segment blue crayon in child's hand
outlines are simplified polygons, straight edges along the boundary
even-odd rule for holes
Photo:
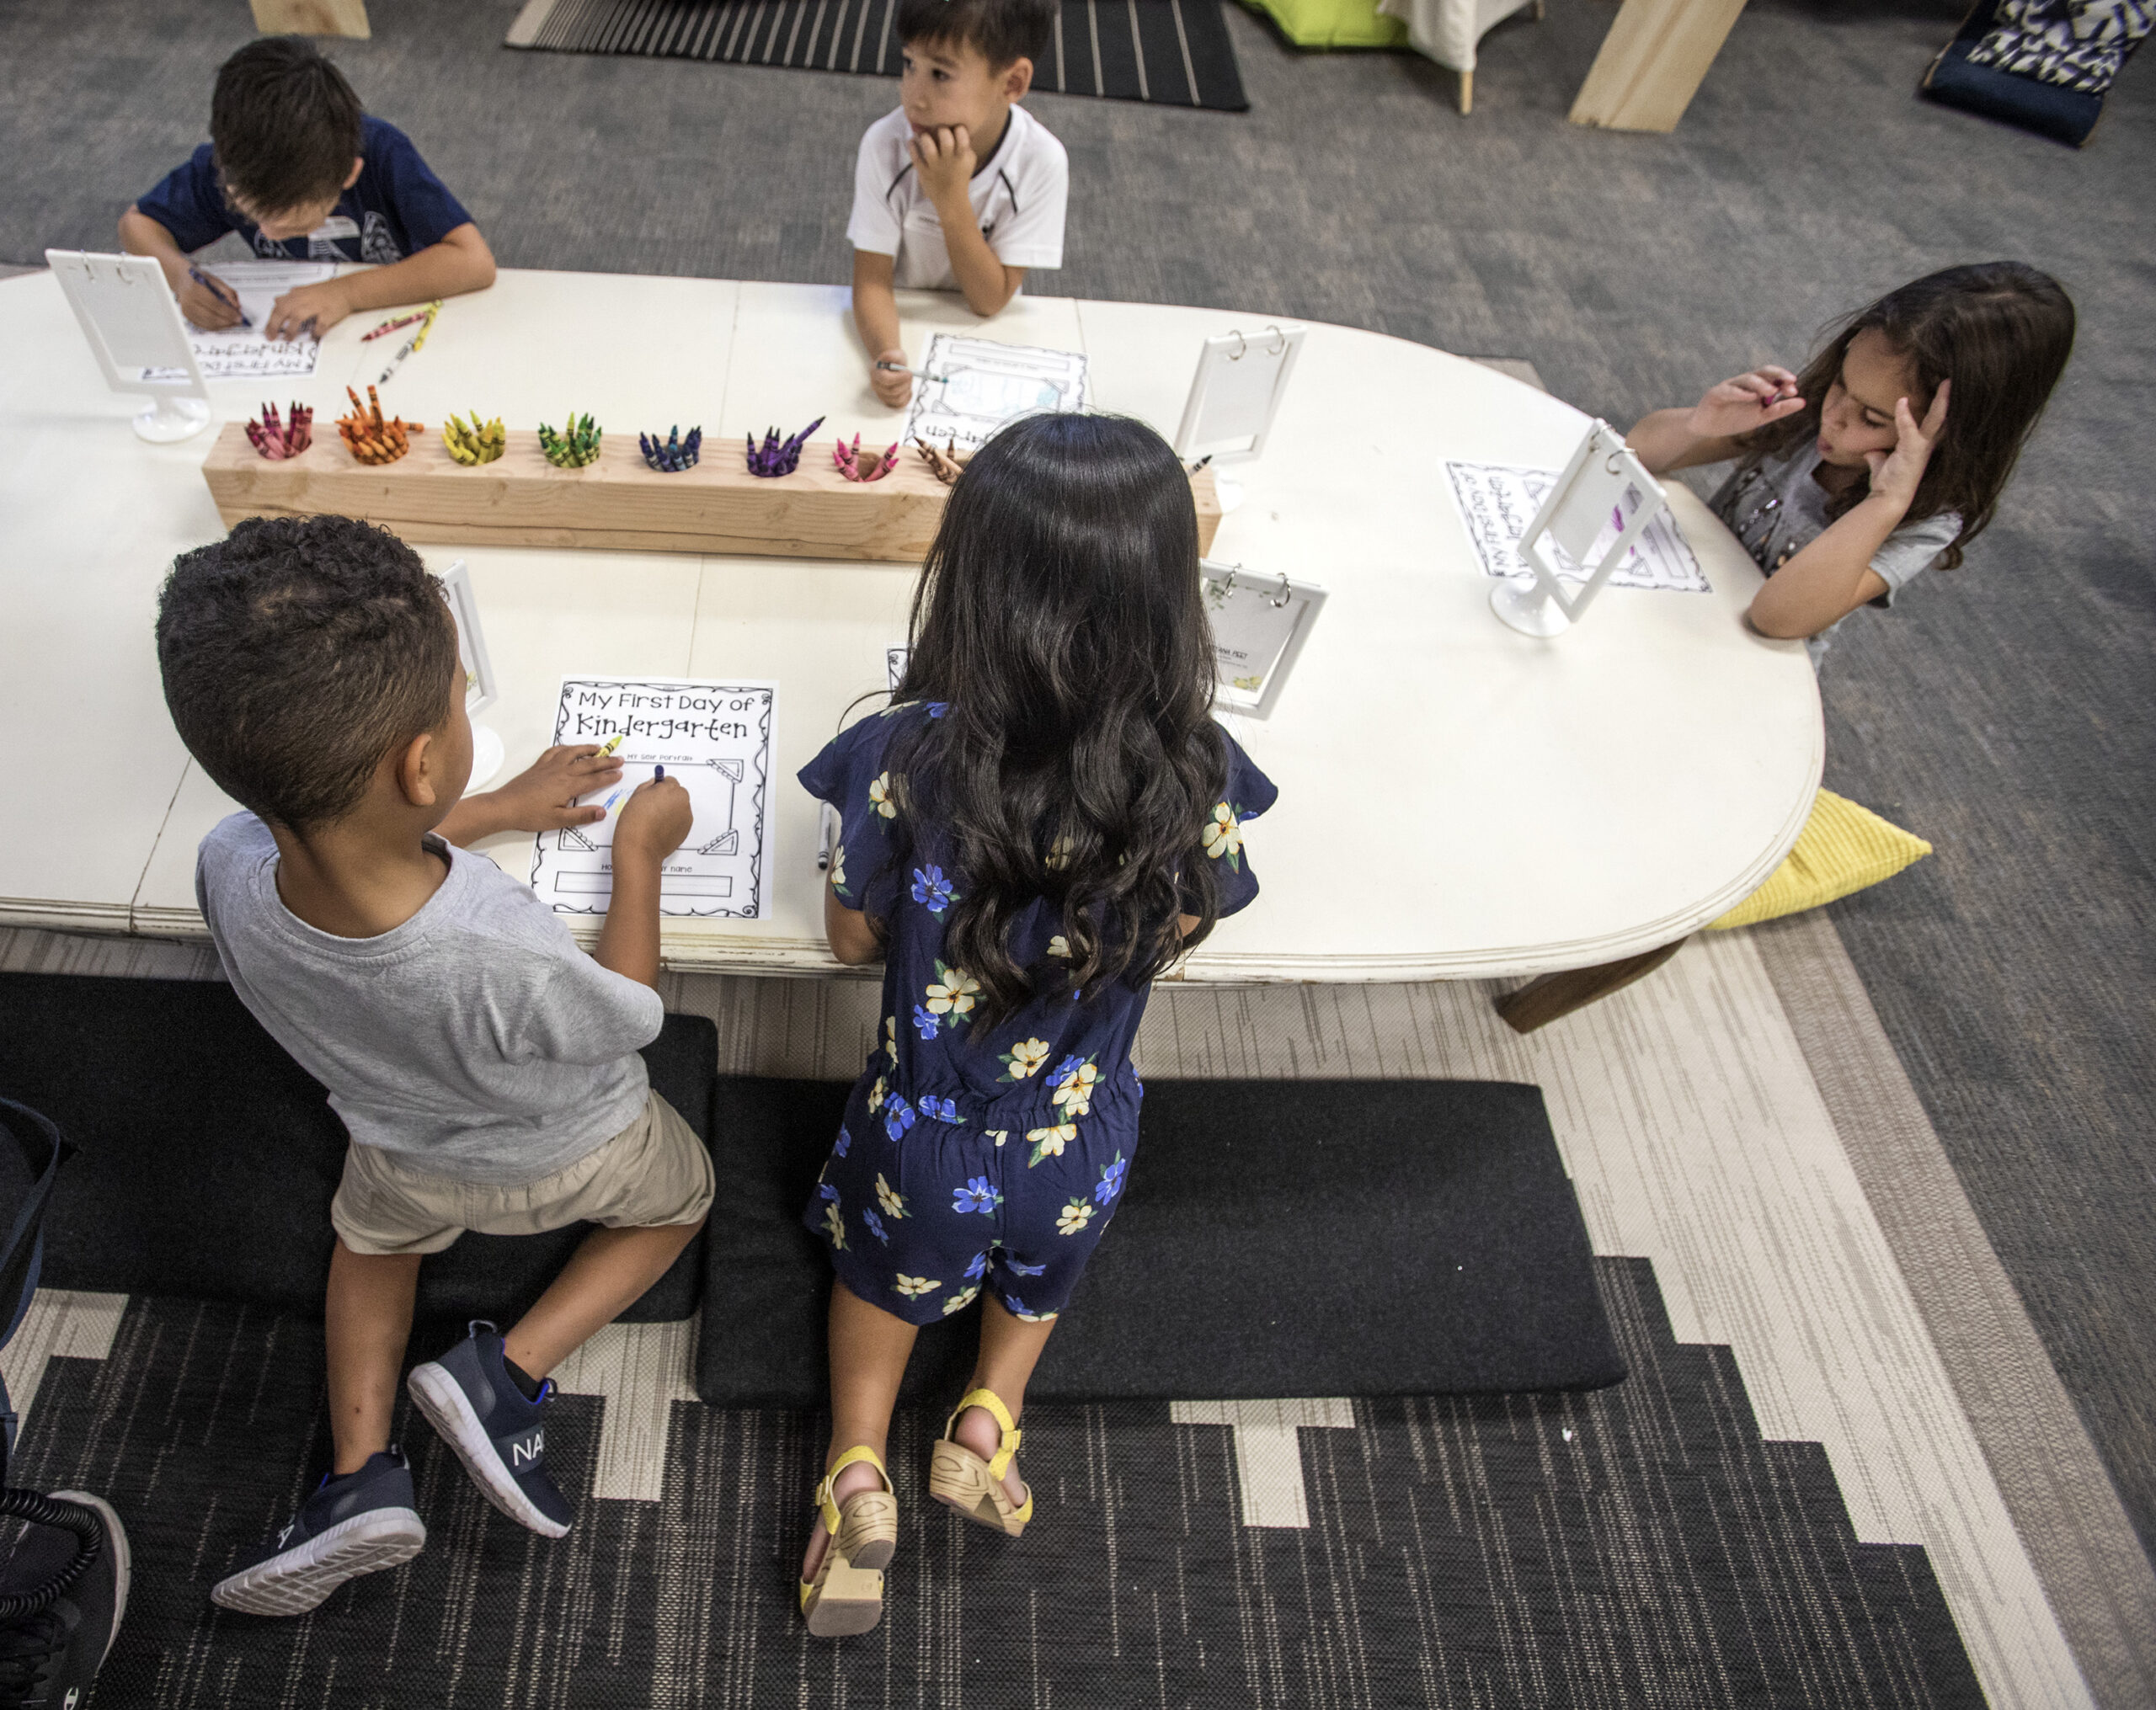
[[[663,764],[654,766],[654,781],[663,780],[665,775]]]

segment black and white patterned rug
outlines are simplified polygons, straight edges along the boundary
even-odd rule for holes
[[[935,1417],[903,1414],[893,1443],[905,1524],[881,1628],[854,1641],[808,1640],[790,1593],[822,1431],[814,1415],[672,1405],[659,1502],[582,1499],[575,1530],[551,1544],[497,1516],[420,1424],[408,1427],[430,1547],[408,1569],[352,1583],[305,1620],[275,1622],[215,1610],[205,1594],[236,1555],[284,1521],[323,1457],[318,1324],[254,1309],[141,1297],[129,1301],[104,1359],[53,1358],[37,1384],[15,1477],[42,1489],[80,1485],[109,1495],[134,1541],[135,1595],[96,1702],[195,1710],[293,1706],[1980,1706],[1981,1692],[1923,1548],[1858,1543],[1821,1447],[1763,1441],[1727,1350],[1675,1344],[1645,1260],[1596,1260],[1630,1379],[1610,1390],[1569,1397],[1354,1401],[1327,1425],[1286,1427],[1292,1514],[1257,1487],[1265,1430],[1176,1421],[1205,1410],[1168,1403],[1034,1409],[1026,1422],[1038,1518],[1016,1544],[969,1526],[917,1496]],[[590,1491],[606,1400],[565,1396],[548,1446],[565,1490]],[[1253,1500],[1277,1523],[1245,1523]]]
[[[900,45],[894,33],[898,0],[528,0],[505,39],[510,47],[584,53],[674,58],[895,77],[900,69]],[[1035,90],[1230,111],[1247,111],[1249,104],[1219,0],[1061,0],[1052,45],[1033,76]]]

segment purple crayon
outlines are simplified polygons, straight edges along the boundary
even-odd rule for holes
[[[760,449],[752,433],[747,435],[747,466],[751,475],[765,477],[776,477],[790,474],[797,469],[802,448],[810,435],[820,426],[824,418],[820,417],[782,443],[775,429],[769,429]]]

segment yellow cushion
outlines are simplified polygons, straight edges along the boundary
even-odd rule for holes
[[[1788,857],[1768,880],[1744,902],[1708,924],[1707,930],[1726,930],[1768,920],[1819,906],[1881,882],[1933,852],[1930,844],[1881,818],[1855,803],[1821,788],[1806,824]]]

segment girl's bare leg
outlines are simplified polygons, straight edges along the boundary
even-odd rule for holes
[[[828,1330],[832,1428],[825,1462],[826,1470],[846,1448],[864,1445],[885,1458],[890,1418],[916,1333],[915,1327],[861,1299],[835,1278],[829,1311]],[[875,1468],[858,1462],[838,1475],[832,1499],[841,1504],[855,1491],[880,1488]],[[804,1555],[801,1578],[813,1580],[829,1537],[819,1514]]]
[[[1001,1398],[1014,1421],[1022,1420],[1025,1390],[1054,1323],[1017,1318],[990,1294],[982,1302],[979,1353],[968,1389],[986,1388]],[[953,1436],[985,1460],[993,1457],[1001,1441],[1000,1425],[985,1409],[969,1407],[958,1419]],[[1022,1503],[1027,1494],[1014,1457],[1005,1474],[1005,1484],[1013,1502]]]

